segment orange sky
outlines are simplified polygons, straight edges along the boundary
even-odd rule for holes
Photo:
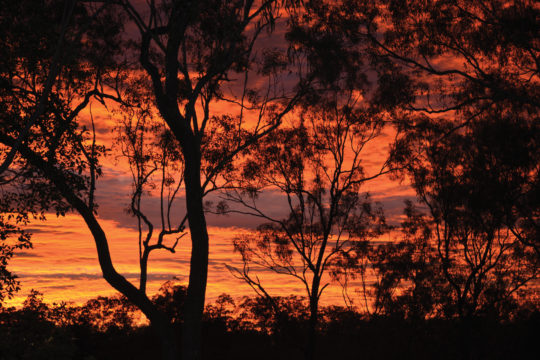
[[[10,269],[19,276],[23,289],[12,299],[6,302],[11,305],[20,305],[32,288],[43,292],[45,302],[72,301],[79,303],[99,295],[111,295],[116,292],[101,277],[93,240],[86,226],[77,214],[69,214],[63,218],[57,218],[53,215],[48,216],[47,222],[33,222],[28,229],[33,233],[34,249],[18,253],[11,262]],[[138,284],[138,243],[135,221],[126,212],[131,191],[131,177],[126,160],[118,157],[118,148],[103,161],[103,176],[98,180],[96,198],[99,205],[99,217],[109,239],[113,261],[118,270],[134,283]],[[208,215],[207,221],[210,227],[210,262],[207,294],[210,302],[224,291],[234,296],[255,295],[249,286],[232,276],[223,264],[240,265],[240,256],[233,253],[232,239],[239,233],[260,224],[260,220],[245,216],[222,216]],[[150,258],[148,292],[152,295],[162,283],[175,277],[185,284],[188,272],[189,248],[189,239],[186,235],[181,241],[175,255],[162,251],[154,251]],[[382,177],[366,184],[364,190],[370,192],[374,200],[382,202],[389,218],[396,222],[403,208],[403,200],[414,195],[413,190],[386,177]],[[117,124],[113,114],[95,101],[81,113],[81,123],[90,128],[90,110],[96,124],[97,142],[109,146],[113,143],[115,135],[112,130]],[[389,143],[393,140],[392,136],[382,135],[365,148],[363,164],[368,175],[377,171],[386,157]],[[301,284],[286,276],[266,273],[259,276],[272,295],[305,294]],[[265,193],[260,200],[261,206],[272,215],[282,215],[284,207],[273,193]],[[330,285],[321,299],[322,303],[343,305],[340,287]],[[147,196],[144,201],[151,217],[159,214],[159,198]],[[215,103],[212,114],[239,112],[230,103]],[[176,215],[183,214],[183,198],[178,198]]]
[[[71,214],[64,218],[36,223],[31,227],[35,234],[33,250],[21,252],[13,259],[10,266],[20,277],[22,289],[13,299],[6,301],[6,305],[20,305],[32,288],[44,293],[45,302],[71,301],[79,304],[97,295],[112,295],[117,292],[102,279],[92,238],[79,216]],[[211,243],[209,277],[207,292],[208,301],[212,301],[220,294],[227,293],[237,297],[254,294],[247,284],[233,277],[224,264],[241,267],[241,260],[238,254],[233,253],[231,239],[236,235],[247,230],[239,228],[209,227]],[[101,222],[109,237],[112,258],[118,270],[132,282],[137,283],[138,279],[137,246],[137,232],[121,226],[113,220],[106,220]],[[179,245],[175,254],[164,252],[154,252],[150,261],[149,294],[154,294],[162,283],[177,277],[180,283],[186,283],[188,274],[189,240],[186,236]],[[303,290],[300,284],[289,276],[279,276],[267,271],[260,271],[256,273],[272,295],[303,295]],[[343,304],[340,287],[330,286],[323,296],[323,304]]]
[[[19,276],[23,288],[13,299],[6,301],[8,305],[20,305],[32,288],[43,292],[46,302],[72,301],[78,303],[99,295],[112,295],[116,292],[102,279],[93,239],[81,218],[74,212],[60,219],[51,214],[46,222],[33,222],[28,228],[33,234],[34,249],[19,252],[11,261],[10,269]],[[100,219],[109,239],[113,262],[119,271],[133,283],[138,284],[138,252],[137,233],[134,220],[125,211],[129,202],[131,187],[131,176],[124,161],[113,155],[104,160],[104,175],[99,181],[97,191]],[[210,239],[210,262],[207,295],[210,302],[223,292],[236,296],[255,295],[246,283],[233,277],[224,265],[241,266],[241,260],[238,254],[233,253],[232,241],[235,236],[259,224],[260,220],[249,217],[208,215]],[[164,251],[154,251],[150,257],[148,292],[154,294],[162,283],[175,277],[182,283],[187,283],[190,241],[188,235],[180,241],[175,254]],[[373,195],[374,200],[382,202],[391,220],[397,222],[403,207],[403,200],[414,195],[411,188],[384,177],[368,183],[365,189]],[[272,295],[305,294],[302,285],[290,277],[264,271],[257,273]],[[391,136],[381,136],[365,150],[365,167],[378,168],[384,159]],[[92,110],[98,129],[100,142],[110,144],[114,135],[109,130],[115,121],[103,110],[94,106]],[[328,287],[321,300],[325,304],[343,305],[341,290],[337,285]],[[262,206],[274,214],[279,214],[282,208],[278,196],[268,193],[261,197]],[[146,198],[147,205],[158,211],[158,198]],[[179,208],[183,208],[183,197],[177,200]]]

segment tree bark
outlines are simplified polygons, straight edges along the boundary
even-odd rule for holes
[[[204,307],[208,268],[209,239],[203,206],[203,196],[200,178],[201,162],[200,148],[194,144],[190,144],[184,148],[185,170],[186,205],[192,245],[188,290],[184,310],[184,321],[182,331],[181,351],[183,360],[200,360],[202,343],[202,318]]]

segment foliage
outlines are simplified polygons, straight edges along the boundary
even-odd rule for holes
[[[51,185],[51,181],[35,163],[35,158],[45,159],[62,173],[66,186],[71,187],[74,192],[92,203],[95,179],[101,172],[96,159],[106,150],[91,141],[90,131],[84,126],[80,126],[77,117],[91,97],[100,95],[98,88],[109,79],[101,75],[105,69],[111,70],[113,66],[109,59],[117,55],[119,25],[114,15],[102,8],[95,11],[74,2],[61,3],[56,1],[29,1],[17,2],[3,1],[0,5],[3,11],[0,21],[0,28],[3,35],[0,46],[3,55],[0,61],[0,130],[1,156],[0,187],[1,275],[0,286],[6,286],[9,293],[17,287],[13,277],[5,268],[7,260],[12,256],[15,249],[30,248],[30,234],[20,228],[36,218],[44,219],[47,212],[62,216],[72,208],[61,194],[61,190]],[[7,239],[15,235],[18,239]],[[91,176],[84,174],[89,171]]]
[[[437,317],[453,317],[468,318],[482,316],[503,319],[515,316],[516,310],[525,305],[529,299],[534,299],[535,289],[534,281],[537,277],[536,258],[531,250],[503,229],[495,229],[490,233],[486,233],[477,228],[465,228],[462,223],[455,229],[449,221],[453,213],[445,213],[445,222],[438,223],[431,212],[427,215],[421,213],[409,202],[407,209],[407,217],[402,232],[402,240],[391,243],[374,246],[369,250],[367,256],[377,281],[369,289],[363,288],[363,296],[368,296],[372,303],[364,298],[366,308],[374,315],[390,315],[414,319],[418,318],[423,319]],[[467,222],[473,216],[467,215]]]
[[[91,299],[84,305],[44,303],[40,293],[33,290],[20,309],[0,308],[0,357],[7,359],[121,359],[143,359],[156,353],[147,346],[158,341],[147,326],[133,321],[137,316],[134,308],[125,298],[117,297]],[[382,359],[391,359],[397,356],[416,356],[420,359],[428,359],[437,356],[443,359],[452,359],[459,355],[459,323],[438,317],[428,320],[416,319],[412,321],[393,316],[380,315],[366,320],[364,315],[352,310],[333,306],[321,308],[321,319],[317,360],[332,356],[355,357],[360,346],[364,355],[377,356]],[[284,317],[278,319],[271,306],[265,298],[244,298],[236,300],[224,294],[206,308],[204,320],[204,342],[213,346],[205,347],[204,358],[243,359],[252,358],[255,351],[261,359],[283,358],[294,359],[302,356],[300,347],[308,317],[305,299],[293,296],[275,299]],[[473,339],[477,344],[472,355],[480,357],[526,357],[534,348],[534,330],[538,323],[538,306],[528,315],[514,317],[512,321],[501,322],[486,314],[470,324],[475,334]],[[160,294],[164,303],[173,304],[174,293],[162,290]],[[119,327],[116,318],[131,319]],[[164,285],[162,289],[170,289],[175,286],[170,283]],[[449,349],[443,354],[439,353],[441,347]]]
[[[187,290],[185,286],[179,285],[172,282],[165,282],[160,288],[157,294],[152,299],[156,306],[164,313],[165,313],[172,324],[180,324],[183,322],[184,312],[184,306]]]
[[[14,274],[7,269],[8,262],[13,256],[17,250],[27,249],[31,248],[30,235],[18,226],[12,224],[10,221],[17,221],[17,219],[14,220],[12,215],[5,216],[4,214],[0,214],[0,305],[6,299],[12,297],[15,292],[19,290],[19,284]],[[20,223],[23,220],[19,219]]]

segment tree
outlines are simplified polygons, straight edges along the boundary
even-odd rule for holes
[[[152,114],[149,108],[140,106],[136,109],[130,108],[124,108],[125,114],[118,127],[117,143],[121,149],[122,158],[127,158],[131,170],[133,190],[128,212],[137,219],[140,275],[139,289],[145,294],[148,274],[148,263],[150,255],[153,251],[161,249],[174,253],[180,239],[186,235],[185,228],[186,216],[176,224],[172,216],[173,206],[183,183],[183,164],[177,143],[171,133],[164,124],[151,119]],[[155,225],[151,216],[147,215],[142,205],[143,195],[157,190],[159,197],[159,220],[160,230],[155,237]],[[171,236],[175,238],[173,244],[168,244]]]
[[[423,122],[428,115],[435,123],[440,119],[452,119],[454,124],[446,130],[450,133],[490,118],[495,122],[513,113],[515,123],[522,123],[520,134],[515,126],[515,135],[528,137],[538,120],[539,90],[538,9],[534,1],[522,0],[508,1],[498,0],[489,2],[464,0],[458,1],[439,0],[430,2],[412,0],[404,1],[382,0],[378,1],[344,1],[341,5],[348,10],[336,22],[349,39],[365,39],[371,43],[369,53],[377,83],[373,88],[374,100],[394,120],[402,135]],[[536,192],[538,185],[538,170],[529,173],[528,180],[515,189],[513,205],[507,207],[506,224],[524,244],[537,249],[539,204]],[[314,19],[328,19],[331,13],[326,10],[332,7],[324,1],[315,1],[313,7]],[[538,143],[529,143],[531,154],[538,151]],[[399,140],[395,147],[399,153],[400,144]]]
[[[169,319],[158,309],[145,292],[146,264],[150,251],[157,248],[173,251],[175,246],[165,245],[163,236],[183,232],[183,220],[176,226],[162,226],[157,242],[150,244],[153,226],[142,210],[140,201],[144,187],[151,184],[150,174],[154,165],[164,174],[173,154],[182,158],[174,160],[183,173],[174,183],[178,189],[183,180],[186,191],[186,216],[192,240],[191,272],[186,300],[182,350],[184,359],[200,358],[202,312],[204,305],[208,260],[208,238],[202,200],[204,195],[220,186],[219,173],[230,168],[233,158],[279,126],[283,116],[291,110],[302,95],[309,79],[289,71],[286,40],[278,33],[275,47],[265,49],[260,38],[271,39],[283,4],[277,1],[255,3],[251,1],[224,4],[220,2],[149,2],[147,7],[126,1],[115,3],[95,1],[75,4],[77,25],[84,24],[84,31],[66,30],[67,37],[74,36],[68,47],[74,54],[51,88],[46,111],[39,113],[27,136],[23,132],[27,110],[18,106],[25,102],[36,108],[37,95],[45,86],[38,74],[47,72],[51,52],[22,52],[11,57],[3,76],[6,92],[3,98],[6,111],[0,142],[15,156],[13,161],[6,161],[14,175],[8,186],[36,203],[18,208],[20,212],[44,214],[53,208],[60,215],[73,208],[83,217],[94,238],[104,278],[144,312],[160,334],[164,358],[175,358],[177,350]],[[109,254],[107,237],[96,216],[97,206],[94,195],[97,177],[101,174],[97,159],[104,149],[96,144],[95,131],[89,133],[79,124],[77,116],[94,95],[98,100],[111,99],[120,104],[123,111],[132,110],[124,124],[125,131],[135,122],[135,137],[124,137],[125,150],[134,171],[134,187],[131,210],[141,225],[140,239],[141,279],[139,287],[134,286],[115,270]],[[145,121],[145,81],[128,77],[123,59],[134,55],[141,66],[131,68],[133,75],[141,70],[147,76],[155,106],[168,129],[155,137],[162,153],[156,160],[140,154],[141,137],[137,122]],[[45,47],[57,36],[58,27],[51,27],[20,43],[15,42],[23,28],[8,29],[13,35],[5,46],[9,51]],[[26,28],[38,29],[31,4],[25,2]],[[228,114],[212,113],[212,105],[219,101],[237,109]],[[124,25],[125,15],[140,33],[125,32],[119,37]],[[52,2],[35,8],[48,15],[58,3]],[[174,184],[164,175],[161,184],[166,188]],[[288,84],[279,82],[280,74],[287,75]],[[21,83],[29,88],[19,92]],[[24,81],[32,78],[36,80],[27,85]],[[58,23],[52,14],[50,23]],[[180,152],[169,151],[175,145]],[[239,86],[225,87],[233,82]],[[32,54],[47,54],[43,58]],[[81,19],[88,15],[90,22]]]
[[[430,2],[381,0],[373,2],[357,1],[342,25],[354,30],[349,33],[371,41],[370,54],[379,85],[374,90],[375,100],[396,123],[400,135],[392,148],[396,163],[408,165],[408,173],[423,203],[437,202],[436,211],[429,211],[434,218],[446,222],[442,214],[455,216],[453,227],[467,232],[473,228],[478,229],[461,237],[462,244],[467,239],[492,250],[489,233],[494,233],[494,239],[502,239],[495,229],[510,232],[507,239],[516,239],[529,248],[523,255],[523,263],[529,263],[531,249],[538,255],[538,227],[540,203],[537,194],[539,174],[538,163],[538,94],[538,8],[533,1],[434,1]],[[458,189],[471,196],[466,202],[464,194],[454,194]],[[471,215],[469,223],[463,219],[464,214]],[[476,231],[482,226],[483,236]]]
[[[536,153],[532,152],[530,147],[534,146],[538,132],[535,125],[521,143],[509,147],[507,135],[515,131],[522,134],[524,124],[510,115],[504,119],[490,118],[472,123],[468,130],[448,132],[455,124],[438,119],[437,123],[427,120],[426,128],[415,135],[408,134],[417,141],[412,147],[423,150],[419,153],[412,151],[407,166],[420,200],[428,208],[438,260],[443,274],[451,289],[453,305],[444,311],[464,318],[472,316],[480,311],[512,297],[515,292],[537,276],[538,259],[535,255],[534,249],[521,241],[507,224],[508,208],[516,205],[516,198],[529,181],[529,176],[537,176],[538,162]]]
[[[446,283],[440,271],[436,250],[433,240],[433,230],[425,216],[415,207],[411,201],[406,201],[405,218],[399,229],[395,229],[392,241],[375,244],[369,244],[362,251],[355,254],[358,258],[355,262],[349,262],[353,266],[344,270],[352,279],[360,278],[362,288],[356,290],[368,318],[386,316],[417,320],[422,320],[442,316],[441,308],[448,296]],[[349,283],[343,282],[345,292],[349,292]]]
[[[377,91],[383,102],[391,101],[395,109],[395,119],[403,126],[404,132],[425,122],[425,114],[435,122],[439,119],[452,119],[454,126],[448,126],[442,137],[465,128],[469,131],[477,131],[476,123],[493,122],[495,128],[504,127],[516,137],[525,139],[527,153],[513,153],[520,159],[511,163],[505,154],[512,153],[513,144],[503,142],[508,146],[492,152],[504,166],[500,168],[510,172],[514,178],[514,188],[505,188],[506,205],[505,224],[521,242],[534,249],[538,256],[539,202],[537,193],[539,177],[535,153],[539,153],[537,135],[539,100],[539,67],[538,28],[539,10],[534,1],[435,1],[428,3],[421,1],[383,1],[360,6],[359,12],[367,13],[362,33],[372,40],[374,60],[381,85]]]
[[[332,19],[349,40],[366,39],[372,44],[368,51],[378,84],[372,88],[373,103],[397,124],[398,139],[393,146],[394,164],[409,164],[409,173],[417,190],[425,186],[430,187],[431,195],[442,190],[435,180],[427,186],[425,177],[428,173],[440,181],[447,180],[434,170],[445,168],[438,161],[446,161],[458,169],[470,169],[465,178],[455,172],[452,177],[460,186],[481,189],[475,201],[484,204],[476,215],[481,218],[488,213],[488,206],[497,218],[488,226],[510,232],[509,238],[517,239],[538,254],[538,217],[540,206],[537,194],[539,174],[538,163],[538,78],[538,8],[533,1],[434,1],[430,2],[381,0],[373,2],[359,1],[344,1],[339,4],[346,10],[337,17],[333,17],[332,5],[324,1],[311,2],[312,22],[328,24]],[[450,143],[459,148],[460,155],[450,161],[441,155],[446,151],[454,151]],[[430,158],[437,142],[441,142],[440,157]],[[458,212],[460,199],[444,210]],[[486,189],[501,195],[495,199],[488,198]],[[531,250],[527,250],[522,259],[524,263],[529,263]],[[450,198],[451,184],[444,184],[444,190]],[[474,227],[478,225],[455,223],[456,227]],[[462,143],[475,144],[471,148],[464,150]],[[510,139],[524,139],[518,145]],[[423,171],[433,165],[433,173]]]
[[[117,84],[122,81],[119,59],[125,44],[121,40],[122,18],[109,4],[91,5],[69,2],[73,15],[67,19],[57,12],[59,1],[45,2],[9,2],[3,6],[6,16],[1,17],[3,33],[2,52],[7,55],[2,58],[1,115],[0,141],[3,147],[3,163],[11,165],[3,174],[1,206],[2,213],[14,213],[16,221],[27,222],[32,216],[44,218],[50,211],[62,216],[69,210],[76,210],[84,219],[94,238],[100,264],[105,279],[140,309],[152,322],[160,335],[164,358],[175,358],[174,336],[166,318],[145,294],[134,286],[115,270],[110,256],[107,238],[97,218],[95,199],[96,179],[102,173],[97,160],[105,149],[96,143],[95,124],[81,125],[79,115],[93,98],[103,102],[108,98],[123,104]],[[58,76],[53,76],[58,39],[63,37],[65,44],[61,50],[62,71],[56,70]]]
[[[221,207],[223,212],[249,214],[260,218],[266,222],[258,227],[254,233],[241,236],[235,239],[235,248],[242,256],[244,265],[242,270],[230,268],[237,276],[245,280],[258,294],[272,301],[272,297],[256,275],[252,275],[252,265],[268,269],[280,274],[291,276],[300,281],[306,291],[310,312],[306,358],[312,359],[314,355],[320,298],[328,284],[329,272],[339,273],[344,265],[355,258],[351,255],[360,250],[368,241],[381,235],[387,229],[381,208],[373,205],[367,193],[362,194],[361,190],[365,183],[391,170],[386,161],[370,174],[366,174],[362,162],[366,145],[381,134],[384,123],[361,104],[356,92],[351,90],[344,94],[334,92],[334,97],[320,98],[317,106],[310,106],[287,127],[277,130],[272,136],[260,141],[256,149],[247,156],[233,186],[224,196],[229,202]],[[284,218],[271,215],[257,199],[262,191],[277,191],[283,199],[283,203],[288,212]]]
[[[177,142],[181,151],[184,170],[183,180],[186,191],[186,214],[190,232],[192,248],[189,282],[184,312],[184,325],[182,333],[182,355],[184,359],[200,358],[202,316],[204,304],[208,265],[208,236],[202,199],[207,193],[221,186],[218,175],[230,169],[232,158],[277,128],[285,114],[292,109],[304,91],[306,80],[303,76],[298,76],[291,87],[286,87],[284,74],[290,67],[285,39],[278,37],[277,47],[265,48],[262,44],[263,33],[271,39],[285,1],[268,1],[257,3],[250,1],[220,2],[211,0],[199,2],[150,2],[146,8],[127,1],[122,2],[122,6],[139,31],[136,49],[140,65],[150,80],[156,108]],[[236,110],[228,114],[214,114],[211,107],[219,101],[235,106]],[[237,85],[237,89],[225,87],[230,81]],[[258,62],[263,66],[255,67]]]
[[[120,331],[128,331],[135,327],[135,312],[136,308],[124,297],[120,295],[113,297],[106,297],[100,296],[96,298],[88,300],[83,306],[75,309],[75,314],[71,314],[71,321],[79,326],[86,326],[100,332],[105,332],[113,330]],[[59,315],[61,307],[55,309]],[[54,319],[58,324],[58,319]]]
[[[487,112],[462,129],[456,129],[454,121],[425,119],[416,126],[402,143],[409,145],[404,157],[407,171],[421,203],[428,208],[428,224],[432,232],[430,241],[435,251],[434,265],[445,281],[436,289],[441,292],[441,312],[449,317],[456,317],[461,325],[459,333],[462,356],[469,357],[473,348],[471,337],[471,322],[477,316],[507,317],[522,299],[535,291],[526,285],[538,278],[538,257],[534,247],[515,234],[515,222],[509,217],[522,201],[533,206],[526,209],[537,207],[537,201],[526,196],[534,193],[538,175],[537,139],[538,135],[538,124],[525,122],[518,114]],[[515,143],[511,134],[521,134],[523,142]]]

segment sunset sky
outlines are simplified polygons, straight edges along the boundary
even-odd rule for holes
[[[92,236],[82,220],[75,212],[59,219],[53,214],[48,214],[46,222],[33,221],[27,229],[33,233],[33,249],[18,252],[11,261],[10,269],[20,277],[21,289],[13,298],[5,302],[11,305],[20,305],[32,288],[43,292],[45,302],[72,301],[79,303],[99,295],[111,295],[117,293],[102,277]],[[132,190],[132,179],[126,159],[121,156],[119,146],[113,146],[116,135],[115,128],[121,115],[110,111],[114,106],[105,107],[95,101],[80,114],[80,124],[91,128],[90,113],[94,118],[98,143],[113,149],[106,158],[102,159],[103,176],[98,179],[96,196],[100,222],[106,231],[114,263],[118,270],[134,284],[138,284],[138,235],[135,219],[126,213]],[[236,266],[241,264],[241,257],[233,252],[232,240],[239,234],[254,228],[261,223],[260,219],[240,215],[220,216],[207,214],[207,222],[210,228],[210,258],[207,297],[209,302],[223,292],[236,296],[255,295],[248,285],[232,276],[224,264]],[[148,293],[153,294],[163,282],[176,278],[181,283],[187,285],[188,266],[190,250],[189,235],[181,239],[175,254],[160,250],[150,255]],[[382,203],[389,223],[397,224],[403,208],[403,201],[414,196],[414,191],[408,186],[383,176],[367,183],[363,189],[371,194],[373,200]],[[389,130],[367,145],[363,152],[362,162],[367,175],[376,173],[384,162],[393,137]],[[292,278],[263,271],[259,273],[263,282],[273,295],[305,294],[303,286]],[[276,31],[271,34],[263,33],[255,46],[287,49],[287,44],[284,40],[284,18],[277,20]],[[278,193],[265,192],[258,203],[268,213],[278,217],[285,216],[286,204]],[[343,304],[341,290],[338,285],[327,288],[321,299],[322,303]],[[145,210],[155,220],[159,215],[159,199],[156,193],[143,199]],[[212,114],[238,114],[239,107],[223,102],[213,103]],[[181,218],[184,214],[184,197],[180,196],[176,203],[175,215]],[[236,96],[243,82],[237,81],[229,83],[227,90]],[[283,77],[280,86],[293,88],[295,79]],[[259,87],[262,80],[255,77],[249,79],[250,86]],[[136,31],[131,23],[127,32]],[[284,122],[297,115],[290,113]],[[217,195],[209,195],[208,200],[215,200]]]
[[[112,295],[118,293],[102,278],[93,238],[79,215],[71,212],[67,216],[58,218],[53,214],[49,214],[46,222],[33,221],[27,229],[33,233],[33,249],[22,251],[16,254],[10,264],[10,269],[20,277],[21,289],[14,298],[6,301],[6,305],[20,305],[32,288],[44,293],[45,302],[71,301],[80,303],[99,295]],[[97,197],[99,217],[108,237],[113,261],[119,271],[131,281],[137,285],[139,271],[136,221],[126,211],[130,201],[131,177],[126,159],[120,156],[118,148],[114,149],[103,161],[103,176],[98,180]],[[210,257],[207,302],[210,302],[223,292],[234,296],[255,295],[252,289],[244,282],[233,277],[224,265],[241,266],[241,256],[233,252],[232,239],[240,234],[252,229],[261,223],[260,219],[237,215],[207,215],[210,237]],[[152,253],[149,264],[148,292],[153,295],[164,281],[176,278],[179,283],[187,285],[190,244],[189,236],[184,236],[180,241],[175,254],[160,250]],[[398,223],[403,207],[403,201],[414,196],[413,190],[405,184],[401,184],[386,177],[382,177],[369,182],[363,189],[369,191],[374,200],[383,203],[389,222]],[[266,269],[257,272],[263,283],[273,295],[305,294],[302,285],[290,277],[271,273]],[[88,121],[90,109],[95,120],[99,143],[111,146],[115,133],[111,131],[116,121],[100,104],[94,104],[82,114],[82,122]],[[365,149],[364,164],[368,173],[377,169],[382,164],[392,137],[384,134]],[[284,215],[285,204],[279,194],[268,192],[261,197],[261,207],[273,215]],[[327,288],[321,299],[323,303],[343,305],[341,288],[336,285]],[[145,208],[151,216],[158,216],[160,202],[156,194],[144,198]],[[176,203],[178,214],[183,213],[184,199],[182,195]],[[208,198],[215,200],[215,195]]]
[[[417,359],[529,358],[540,313],[540,119],[540,6],[533,0],[405,0],[321,0],[309,1],[235,0],[3,1],[0,12],[0,259],[0,359],[103,359],[128,360],[296,359],[317,360],[338,358]]]

